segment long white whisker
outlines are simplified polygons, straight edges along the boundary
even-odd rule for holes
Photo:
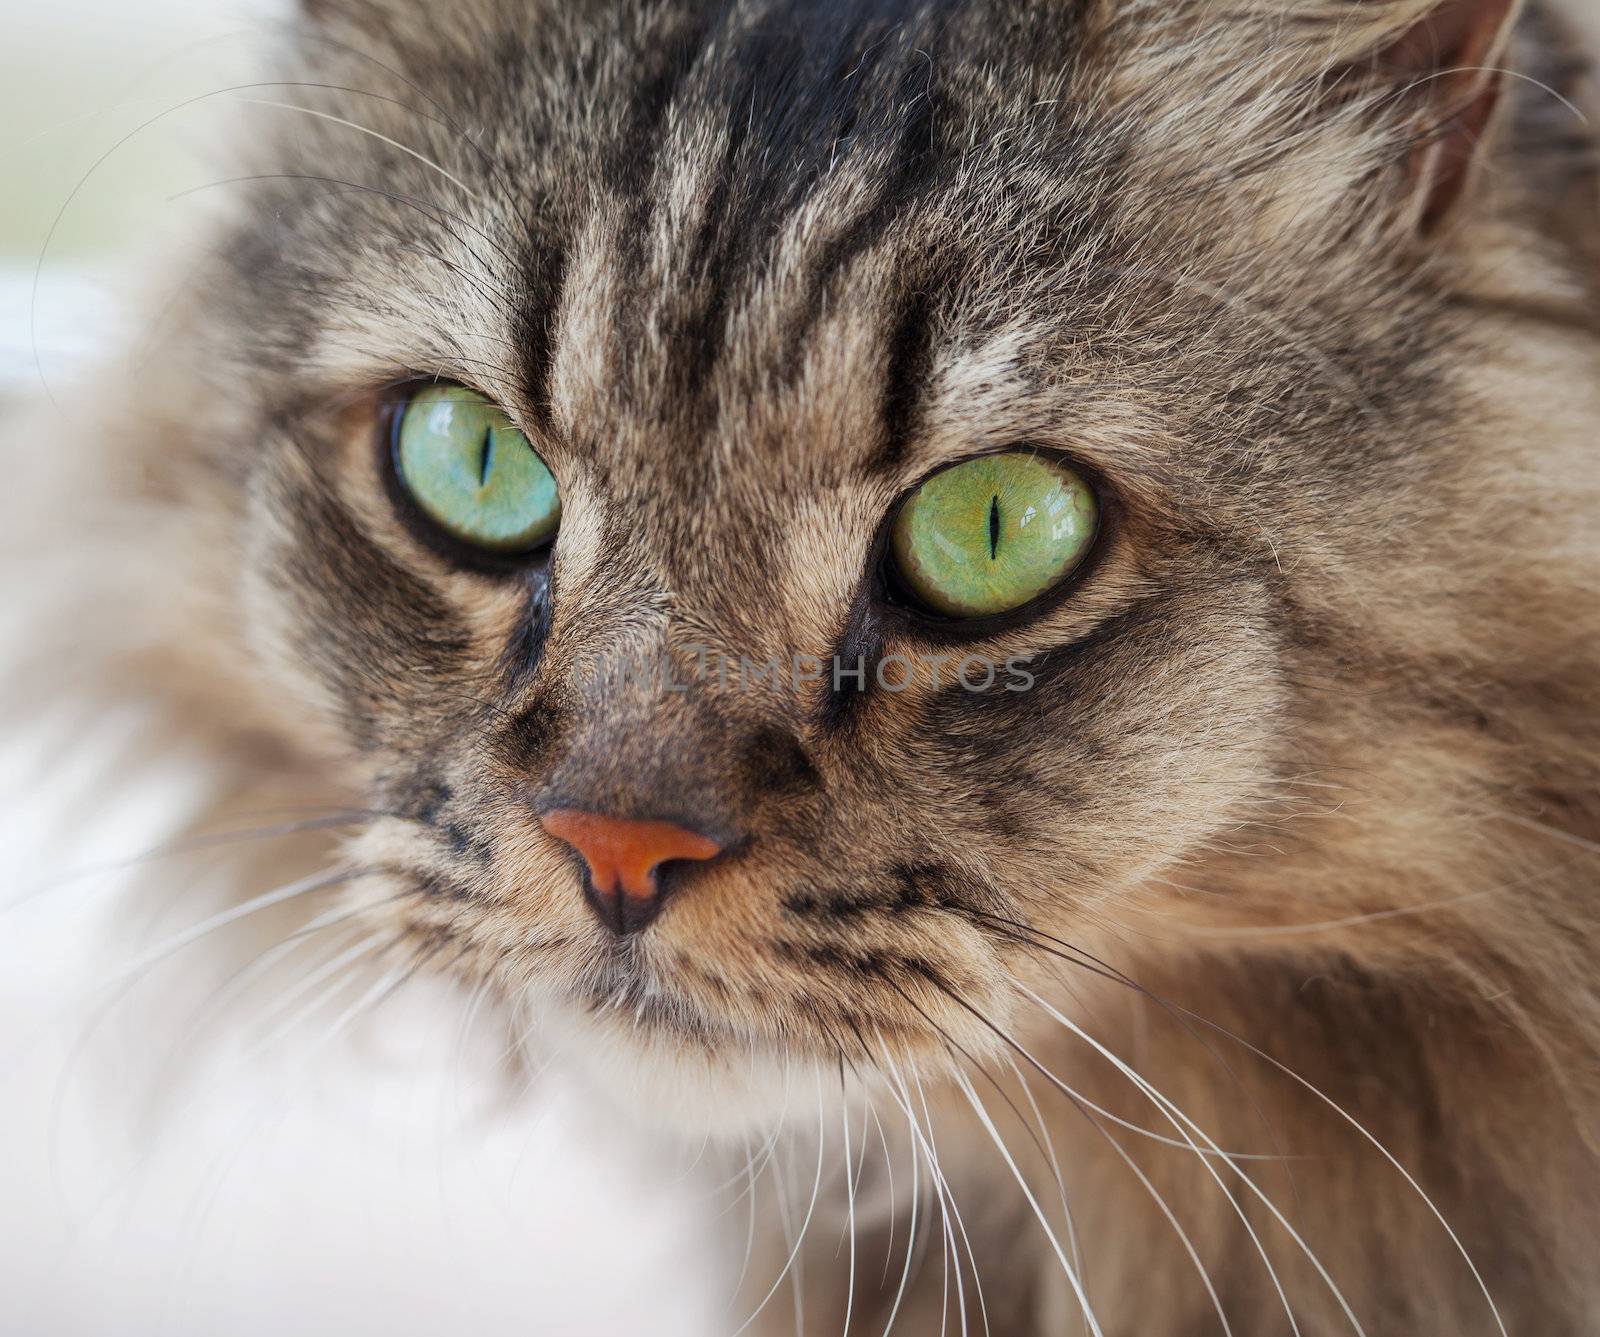
[[[1515,824],[1536,832],[1589,853],[1600,853],[1600,842],[1585,838],[1545,823],[1518,814],[1508,813],[1486,813],[1485,816]]]
[[[451,1060],[448,1071],[459,1079],[466,1047],[483,1005],[494,989],[494,978],[487,971],[473,988],[451,1046]],[[449,1083],[456,1096],[456,1115],[461,1115],[459,1080]]]
[[[748,1195],[747,1225],[744,1250],[740,1269],[732,1290],[734,1296],[741,1292],[753,1257],[757,1207],[757,1183],[759,1171],[748,1138],[746,1138],[746,1165],[747,1187],[741,1197]]]
[[[1090,1045],[1149,1098],[1177,1128],[1185,1125],[1210,1146],[1216,1148],[1208,1135],[1186,1114],[1118,1056],[1066,1017],[1034,991],[1019,983],[1019,988],[1062,1025]],[[1364,1329],[1341,1291],[1316,1254],[1268,1195],[1228,1157],[1225,1161],[1246,1187],[1267,1209],[1287,1233],[1317,1272],[1356,1332],[1364,1337]],[[1223,1188],[1259,1249],[1261,1245],[1232,1196]],[[1266,1264],[1286,1308],[1288,1304],[1271,1263]],[[1201,1163],[1217,1178],[1209,1160],[1201,1157]]]
[[[387,815],[368,811],[350,810],[315,818],[190,836],[158,844],[129,857],[59,871],[36,882],[0,905],[0,916],[35,898],[78,882],[129,871],[154,861],[250,841],[278,838],[346,827]]]
[[[978,1262],[974,1247],[955,1199],[954,1190],[942,1168],[938,1165],[937,1172],[961,1242],[966,1248],[985,1337],[990,1337],[990,1325]],[[934,1124],[920,1076],[913,1071],[910,1077],[916,1088],[931,1149]],[[968,1326],[967,1313],[961,1279],[959,1251],[954,1258],[956,1268],[958,1301],[961,1305],[962,1334],[966,1337]]]
[[[252,961],[228,978],[199,1005],[200,1020],[181,1040],[174,1043],[173,1050],[188,1047],[236,996],[286,955],[317,935],[385,907],[406,896],[402,895],[354,908],[337,908],[317,917],[255,957]]]
[[[961,1089],[1013,1176],[1045,1234],[1072,1289],[1080,1308],[1094,1337],[1105,1337],[1080,1279],[1069,1260],[1047,1218],[989,1115],[965,1074],[957,1068],[953,1073],[957,1086]]]
[[[964,1279],[961,1266],[960,1245],[965,1242],[973,1274],[975,1290],[985,1331],[989,1329],[987,1312],[975,1253],[948,1180],[939,1161],[932,1134],[933,1122],[920,1079],[913,1073],[909,1081],[915,1085],[922,1112],[922,1122],[917,1120],[911,1106],[911,1096],[906,1077],[895,1067],[880,1033],[878,1040],[890,1069],[904,1097],[904,1108],[910,1118],[913,1134],[921,1144],[940,1206],[948,1253],[945,1277],[948,1285],[950,1263],[954,1263],[956,1300],[963,1335],[967,1334],[968,1324]],[[944,1306],[948,1308],[948,1290]]]
[[[310,1078],[311,1068],[307,1060],[327,1046],[364,1013],[376,1010],[390,996],[412,978],[438,950],[434,949],[388,973],[336,1018],[332,1025],[301,1054],[303,1077],[301,1083],[286,1093],[279,1093],[278,1118],[286,1114],[294,1097]],[[214,1182],[209,1191],[197,1197],[180,1230],[180,1236],[195,1233],[225,1184],[228,1173],[243,1151],[251,1135],[267,1124],[266,1114],[259,1114],[245,1130],[232,1152],[216,1159],[209,1173]]]
[[[941,1337],[947,1332],[950,1297],[950,1274],[952,1257],[956,1262],[957,1297],[964,1330],[965,1326],[965,1306],[961,1296],[961,1282],[958,1251],[951,1221],[951,1205],[947,1199],[947,1187],[929,1134],[925,1133],[912,1105],[909,1086],[893,1061],[880,1033],[877,1038],[884,1052],[885,1070],[899,1090],[890,1092],[906,1116],[917,1159],[926,1160],[936,1202],[940,1208],[942,1241],[941,1256],[942,1270]]]
[[[110,994],[97,1005],[85,1023],[82,1031],[63,1061],[52,1102],[48,1158],[58,1183],[61,1177],[57,1135],[72,1077],[98,1030],[110,1013],[148,973],[185,947],[226,926],[268,909],[364,875],[372,870],[342,868],[314,874],[258,896],[211,917],[165,943],[124,969],[113,982]]]
[[[725,1205],[718,1218],[735,1209],[748,1196],[751,1200],[749,1233],[753,1240],[754,1226],[754,1198],[757,1179],[772,1159],[785,1126],[790,1099],[792,1095],[787,1058],[785,1058],[784,1098],[769,1135],[752,1156],[748,1136],[745,1140],[746,1150],[746,1167],[744,1173],[730,1176],[710,1198],[727,1192],[740,1177],[745,1178],[747,1187]],[[744,1278],[743,1269],[728,1303],[734,1303]],[[747,1249],[746,1262],[748,1266],[750,1250]],[[752,1044],[752,1062],[755,1056]]]
[[[387,905],[389,900],[354,908],[331,911],[319,917],[258,955],[240,970],[234,973],[197,1006],[198,1021],[170,1043],[151,1084],[153,1090],[163,1090],[169,1085],[173,1069],[180,1055],[192,1047],[208,1026],[224,1014],[224,1009],[257,978],[293,951],[312,942],[317,936]],[[374,934],[370,940],[376,941],[378,935]]]
[[[118,978],[119,991],[112,1001],[119,1001],[126,989],[170,956],[216,931],[249,916],[374,871],[369,869],[341,868],[317,873],[251,899],[212,916],[171,939],[133,963]]]
[[[1246,925],[1230,926],[1186,925],[1183,929],[1183,937],[1222,939],[1226,940],[1308,936],[1418,915],[1471,903],[1498,893],[1486,890],[1409,906],[1404,906],[1328,920],[1281,925]]]
[[[271,1049],[304,1020],[316,1014],[327,1002],[349,986],[352,981],[341,974],[346,967],[374,952],[397,944],[401,940],[394,935],[378,932],[366,936],[344,951],[339,952],[296,982],[261,1019],[265,1023],[282,1018],[282,1024],[259,1039],[244,1052],[243,1059],[247,1062]],[[292,1005],[330,978],[336,978],[333,987],[316,996],[303,1008],[295,1010]]]
[[[729,1175],[713,1189],[707,1191],[703,1196],[708,1201],[719,1200],[731,1191],[737,1183],[744,1180],[746,1187],[724,1205],[717,1215],[718,1219],[732,1211],[744,1201],[749,1191],[751,1173],[759,1171],[775,1144],[775,1136],[771,1136],[758,1148],[753,1148],[746,1138],[746,1164]]]
[[[789,1193],[788,1176],[792,1165],[786,1164],[779,1170],[774,1170],[774,1185],[777,1208],[782,1227],[782,1237],[784,1245],[789,1248],[795,1247],[797,1236]],[[803,1302],[799,1292],[798,1275],[793,1290],[792,1306],[794,1313],[794,1329],[797,1337],[803,1332]]]
[[[1251,1239],[1269,1274],[1294,1332],[1298,1334],[1297,1323],[1274,1267],[1262,1243],[1231,1192],[1207,1161],[1207,1156],[1216,1156],[1254,1187],[1233,1162],[1242,1159],[1280,1159],[1275,1157],[1242,1156],[1224,1152],[1213,1143],[1203,1150],[1153,1096],[1149,1097],[1182,1137],[1181,1143],[1159,1136],[1114,1115],[1069,1086],[1014,1037],[997,1026],[958,997],[958,1002],[981,1020],[1007,1045],[1025,1058],[1030,1064],[1063,1093],[1112,1145],[1145,1185],[1184,1243],[1212,1298],[1224,1328],[1228,1328],[1228,1321],[1211,1286],[1210,1280],[1188,1238],[1162,1197],[1121,1147],[1092,1115],[1098,1115],[1121,1127],[1161,1143],[1185,1148],[1197,1157],[1229,1202]],[[1007,1059],[1032,1102],[1031,1089],[1013,1059],[1007,1054]],[[1140,1089],[1154,1092],[1153,1086],[1139,1078]],[[1051,1015],[1060,1015],[1051,1007]],[[1069,1231],[1072,1223],[1068,1212]]]
[[[1286,1313],[1292,1331],[1298,1336],[1299,1330],[1297,1321],[1265,1247],[1234,1196],[1214,1169],[1205,1161],[1206,1153],[1188,1137],[1181,1126],[1174,1123],[1228,1201],[1250,1238],[1267,1271]],[[1229,1321],[1197,1252],[1154,1185],[1120,1145],[1105,1134],[1140,1179],[1179,1234],[1207,1289],[1225,1332],[1230,1328]],[[1102,1114],[1100,1107],[1087,1101],[1043,1066],[1035,1056],[1019,1043],[1007,1036],[1007,1042],[1012,1044],[1039,1072],[1054,1084],[1078,1106]],[[1231,1167],[1232,1158],[1224,1155]],[[1125,1127],[1133,1127],[1116,1120]],[[1162,1110],[1165,1117],[1172,1118]]]
[[[1590,124],[1589,118],[1580,107],[1547,83],[1527,73],[1504,67],[1494,66],[1455,66],[1447,69],[1431,71],[1401,88],[1392,96],[1397,99],[1433,81],[1463,74],[1487,74],[1520,80],[1547,94],[1586,127]]]
[[[1021,1089],[1036,1122],[1059,1193],[1067,1236],[1067,1244],[1075,1268],[1081,1278],[1084,1271],[1074,1218],[1057,1153],[1045,1119],[1025,1076],[1013,1057],[1007,1053],[1005,1058]]]
[[[885,1130],[877,1109],[876,1103],[868,1094],[868,1108],[877,1131],[879,1143],[883,1151],[889,1213],[888,1230],[884,1253],[884,1263],[879,1282],[880,1288],[887,1284],[894,1242],[897,1232],[897,1205],[894,1180],[893,1157]]]
[[[1221,1028],[1194,1014],[1197,1021],[1218,1030],[1296,1082],[1328,1106],[1370,1143],[1401,1176],[1433,1215],[1470,1271],[1490,1310],[1501,1337],[1508,1337],[1508,1332],[1497,1306],[1480,1271],[1454,1229],[1434,1202],[1404,1165],[1363,1125],[1339,1104],[1304,1077],[1248,1041]]]
[[[841,1337],[849,1337],[852,1319],[856,1282],[857,1251],[856,1226],[856,1183],[851,1173],[851,1150],[850,1113],[847,1103],[841,1101],[841,1124],[843,1143],[843,1158],[847,1195],[848,1248],[846,1305]]]
[[[780,1274],[751,1314],[731,1336],[736,1337],[748,1330],[777,1291],[795,1263],[805,1238],[806,1231],[814,1215],[821,1187],[825,1147],[825,1122],[820,1069],[817,1073],[818,1126],[817,1131],[818,1146],[816,1172],[810,1201],[798,1235]]]
[[[908,1287],[917,1241],[917,1230],[921,1195],[920,1172],[920,1156],[914,1133],[910,1142],[912,1181],[907,1245],[904,1262],[893,1302],[881,1337],[889,1337],[899,1312]],[[905,1109],[909,1128],[915,1122],[909,1111]],[[886,1160],[888,1156],[887,1140],[885,1141]]]
[[[855,1175],[856,1191],[858,1190],[864,1175],[867,1150],[869,1143],[868,1134],[873,1112],[871,1099],[865,1082],[861,1082],[862,1098],[862,1110],[859,1146],[856,1154]]]

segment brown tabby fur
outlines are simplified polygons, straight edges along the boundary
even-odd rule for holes
[[[822,1175],[800,1254],[806,1332],[882,1332],[901,1278],[919,1150],[919,1235],[896,1331],[1089,1332],[1063,1257],[1106,1335],[1290,1331],[1455,1335],[1499,1331],[1469,1255],[1510,1332],[1551,1337],[1600,1328],[1600,973],[1596,973],[1600,726],[1600,332],[1593,132],[1567,109],[1590,77],[1569,19],[1536,5],[1489,55],[1511,69],[1472,175],[1441,221],[1426,216],[1462,79],[1384,57],[1437,13],[1496,7],[1424,0],[457,1],[326,0],[306,6],[276,97],[322,114],[264,111],[210,254],[192,257],[157,350],[136,374],[38,419],[25,438],[72,477],[26,491],[30,513],[60,514],[43,489],[70,486],[74,551],[38,533],[29,569],[52,571],[30,644],[50,681],[168,701],[177,727],[371,815],[347,845],[351,898],[407,935],[394,951],[499,987],[659,1131],[763,1137],[781,1121],[794,1229]],[[1090,568],[1065,596],[973,640],[879,598],[876,545],[895,499],[940,464],[1019,443],[1064,452],[1099,482],[1108,523]],[[471,383],[515,414],[561,481],[565,519],[549,570],[472,570],[409,525],[384,482],[378,419],[397,379],[420,374]],[[657,924],[619,945],[585,907],[573,858],[535,820],[556,802],[684,821],[737,840],[733,852],[687,874]],[[1033,691],[974,693],[920,677],[905,694],[777,683],[744,690],[692,669],[693,645],[734,661],[905,653],[1033,657]],[[584,678],[587,658],[622,652],[675,665],[688,690]],[[769,1243],[747,1280],[753,1309],[791,1252],[768,1206]],[[1152,1083],[1191,1127],[1035,1002],[1034,992]],[[758,1321],[785,1332],[796,1316],[780,1293]],[[987,1109],[1036,1210],[972,1108]],[[933,1154],[961,1223],[942,1226]]]

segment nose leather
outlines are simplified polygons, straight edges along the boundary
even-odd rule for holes
[[[603,920],[620,933],[636,931],[655,917],[663,898],[658,869],[670,860],[707,860],[721,852],[721,844],[708,836],[668,821],[624,818],[573,808],[557,808],[540,815],[543,828],[578,851],[590,870],[588,892]]]

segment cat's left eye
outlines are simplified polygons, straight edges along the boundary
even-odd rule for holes
[[[996,615],[1019,608],[1063,583],[1088,554],[1098,529],[1099,507],[1092,485],[1063,461],[1029,451],[1013,451],[974,458],[935,473],[904,502],[891,524],[891,550],[900,584],[919,604],[942,616],[963,620]]]
[[[473,547],[502,556],[532,552],[553,537],[560,523],[561,505],[556,479],[527,438],[491,400],[458,384],[435,384],[418,390],[397,416],[394,426],[393,457],[398,480],[420,510],[446,534]]]

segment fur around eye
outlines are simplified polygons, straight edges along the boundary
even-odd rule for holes
[[[901,583],[925,608],[951,618],[973,618],[1005,613],[1025,605],[1063,582],[1087,555],[1098,529],[1099,507],[1091,485],[1064,463],[1023,450],[976,458],[942,470],[922,484],[900,507],[891,529],[891,553]]]
[[[556,480],[527,438],[492,401],[461,385],[437,384],[420,388],[394,418],[392,450],[394,468],[401,486],[427,518],[456,540],[497,555],[513,555],[532,551],[552,538],[560,523],[561,503]]]

